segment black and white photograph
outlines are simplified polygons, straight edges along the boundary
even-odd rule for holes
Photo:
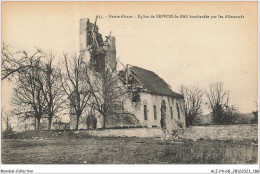
[[[203,170],[195,165],[214,166],[203,171],[210,173],[259,173],[258,148],[258,1],[203,1],[199,2],[191,1],[143,2],[119,1],[109,2],[32,1],[1,1],[1,164],[3,173],[44,173],[50,164],[60,167],[50,172],[66,173],[65,167],[72,168],[82,166],[85,170],[75,169],[73,173],[89,173],[88,167],[98,164],[102,166],[113,165],[115,170],[119,164],[130,167],[134,164],[157,168],[153,172],[166,173],[188,173]],[[35,164],[44,165],[37,170]],[[172,168],[168,172],[163,166]],[[232,167],[220,167],[225,164]],[[14,166],[24,164],[18,168]],[[192,171],[188,171],[191,165]]]

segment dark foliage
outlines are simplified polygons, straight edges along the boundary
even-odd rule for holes
[[[213,122],[216,124],[232,124],[234,117],[235,110],[234,106],[228,104],[230,99],[229,96],[229,91],[225,90],[223,87],[223,83],[219,82],[216,83],[210,84],[209,88],[206,92],[207,100],[208,98],[209,105],[211,109],[213,117]]]
[[[11,127],[9,127],[4,131],[2,133],[2,138],[5,139],[10,139],[14,137],[14,132]]]
[[[254,119],[252,120],[254,124],[255,123],[258,124],[258,110],[253,112],[254,115]]]
[[[222,105],[218,104],[215,107],[214,105],[213,112],[213,122],[217,124],[232,124],[234,121],[235,117],[235,113],[233,108],[224,108]]]

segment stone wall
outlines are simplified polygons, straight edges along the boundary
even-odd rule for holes
[[[199,139],[208,139],[227,140],[241,140],[254,139],[258,139],[258,128],[257,124],[246,124],[242,125],[220,125],[200,126],[192,126],[186,129],[182,135],[181,134],[181,138],[188,139],[198,140]]]
[[[178,134],[179,138],[186,139],[191,139],[196,141],[200,139],[223,140],[253,140],[257,141],[258,137],[258,128],[257,124],[252,124],[250,125],[223,125],[201,126],[195,126],[184,129]],[[163,129],[159,128],[129,128],[127,129],[110,129],[88,130],[84,130],[80,131],[88,134],[93,136],[104,137],[142,137],[159,138],[172,139],[171,131],[167,131]]]
[[[161,137],[159,138],[164,137],[164,133],[162,129],[158,128],[130,128],[126,129],[111,129],[93,130],[85,130],[81,131],[84,132],[91,135],[91,136],[104,137],[154,137],[152,138]]]

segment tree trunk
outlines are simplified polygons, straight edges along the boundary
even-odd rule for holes
[[[40,130],[40,119],[37,118],[37,130]]]
[[[80,115],[77,115],[76,121],[76,125],[75,130],[78,130],[79,125],[79,121]]]
[[[35,116],[35,124],[34,125],[36,131],[37,129],[37,120]]]
[[[189,123],[188,118],[185,114],[186,127],[189,127]]]
[[[105,128],[106,126],[106,118],[107,117],[103,116],[103,121],[102,128]]]
[[[49,118],[48,121],[48,131],[51,130],[52,118]]]

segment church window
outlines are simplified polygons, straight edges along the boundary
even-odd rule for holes
[[[157,120],[157,113],[156,106],[153,106],[154,110],[154,120]]]
[[[147,114],[147,105],[144,105],[144,120],[147,120],[148,119]]]

